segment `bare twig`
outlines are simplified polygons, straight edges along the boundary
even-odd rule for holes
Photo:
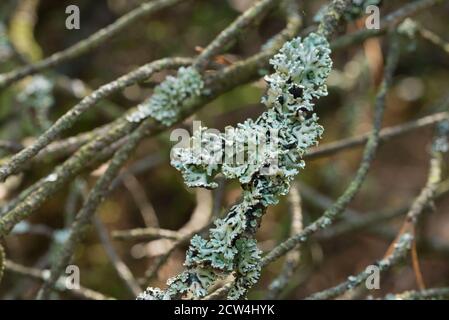
[[[158,218],[155,210],[152,204],[146,195],[145,190],[134,175],[128,173],[122,174],[122,179],[123,183],[128,190],[135,203],[139,209],[141,215],[144,221],[146,226],[150,227],[151,226],[157,228],[159,224]]]
[[[115,240],[130,241],[150,241],[159,239],[180,240],[183,238],[183,235],[177,231],[165,229],[147,227],[145,228],[139,228],[128,230],[117,230],[112,232],[112,235]]]
[[[108,231],[104,225],[98,217],[94,217],[94,224],[102,244],[105,249],[108,256],[118,275],[123,281],[129,290],[132,295],[137,296],[141,291],[141,289],[137,282],[134,278],[131,271],[128,267],[122,260],[117,253],[109,237]]]
[[[255,2],[255,4],[248,9],[242,14],[231,24],[218,35],[201,53],[196,60],[194,66],[200,70],[204,69],[213,56],[217,55],[223,48],[236,38],[236,36],[257,19],[259,19],[272,8],[280,2],[280,0],[261,0]]]
[[[287,253],[283,267],[280,274],[273,280],[269,286],[266,298],[270,300],[277,299],[282,292],[282,291],[289,283],[300,262],[300,258],[301,254],[298,248]],[[291,188],[289,195],[291,222],[291,230],[290,235],[292,236],[301,232],[303,228],[303,216],[300,192],[297,184],[293,184]]]

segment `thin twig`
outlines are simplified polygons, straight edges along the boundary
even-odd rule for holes
[[[123,261],[117,253],[112,243],[107,230],[104,225],[98,217],[94,217],[94,224],[98,234],[101,242],[110,260],[120,278],[122,279],[128,289],[129,289],[130,293],[136,296],[142,291],[139,285],[135,279],[132,273],[128,267]]]
[[[133,199],[138,208],[146,226],[150,227],[151,226],[157,228],[159,224],[158,218],[155,210],[152,204],[146,195],[145,189],[142,186],[138,180],[134,175],[128,173],[122,175],[122,180],[124,185]]]
[[[287,253],[283,267],[280,273],[271,283],[268,288],[268,292],[265,299],[272,300],[277,299],[285,287],[289,284],[294,273],[299,266],[301,254],[298,248]],[[297,184],[293,184],[289,194],[291,222],[291,230],[290,235],[292,236],[302,231],[303,227],[303,216],[300,192]]]
[[[261,0],[255,2],[255,4],[248,9],[242,14],[216,37],[201,53],[195,61],[194,66],[199,70],[203,70],[207,65],[213,56],[217,55],[223,48],[236,38],[236,36],[257,19],[259,19],[272,8],[280,2],[280,0]]]
[[[112,235],[115,240],[128,241],[150,241],[160,239],[166,239],[173,240],[177,241],[182,239],[184,235],[176,231],[165,229],[147,227],[145,228],[139,228],[128,230],[117,230],[112,232]]]

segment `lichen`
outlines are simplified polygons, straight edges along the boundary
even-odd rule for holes
[[[49,78],[39,75],[37,75],[32,77],[25,85],[21,92],[17,95],[17,100],[25,107],[34,111],[38,121],[39,126],[43,129],[47,129],[51,126],[51,122],[49,119],[49,112],[55,101],[53,94],[54,84]]]
[[[133,122],[139,122],[150,116],[168,127],[173,124],[179,119],[180,110],[194,102],[199,96],[204,85],[201,75],[194,67],[181,67],[178,71],[177,76],[169,76],[159,85],[155,88],[152,96],[137,106],[137,110],[127,117],[128,121]]]
[[[416,22],[409,18],[406,18],[398,27],[397,29],[398,33],[409,38],[410,39],[414,39],[418,30],[418,26]]]
[[[52,93],[54,85],[49,79],[43,76],[38,75],[31,78],[31,79],[25,86],[18,96],[18,101],[25,106],[30,108],[41,109],[46,109],[52,106],[54,102],[54,98]]]
[[[215,227],[210,230],[209,240],[196,235],[192,238],[186,257],[184,272],[168,281],[168,288],[164,291],[150,288],[138,298],[150,299],[202,298],[208,293],[210,287],[219,279],[223,279],[232,273],[235,280],[228,294],[228,299],[238,299],[244,297],[247,291],[258,281],[260,274],[260,251],[254,238],[261,218],[268,206],[276,204],[280,196],[288,194],[291,181],[305,165],[301,158],[308,148],[317,144],[324,129],[318,124],[318,116],[313,112],[314,100],[327,94],[326,80],[332,67],[329,44],[323,36],[313,33],[303,40],[296,38],[286,43],[270,61],[275,71],[272,75],[264,77],[269,87],[262,101],[268,109],[256,120],[249,119],[235,127],[227,127],[224,133],[202,127],[194,133],[189,147],[174,149],[172,165],[181,172],[187,185],[191,187],[213,188],[218,186],[214,179],[219,173],[227,179],[237,179],[243,190],[242,201],[231,208],[226,217],[215,221]],[[243,154],[244,161],[237,161],[238,158]]]
[[[381,0],[352,0],[352,4],[345,12],[343,16],[346,21],[353,21],[359,18],[366,13],[366,8],[371,5],[380,5]],[[328,10],[328,5],[323,5],[318,11],[314,17],[314,22],[318,22],[322,21],[324,15]]]

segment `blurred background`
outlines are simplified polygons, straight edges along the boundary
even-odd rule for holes
[[[0,92],[0,139],[26,144],[36,138],[45,128],[77,103],[86,92],[112,80],[141,65],[162,57],[193,56],[251,4],[252,0],[188,0],[140,20],[93,51],[42,74],[53,82],[45,115],[19,97],[31,79],[26,79]],[[132,171],[116,181],[116,188],[100,207],[98,217],[108,232],[156,225],[164,229],[177,230],[189,223],[194,212],[212,210],[217,214],[237,201],[241,192],[237,183],[227,182],[214,191],[199,191],[186,187],[179,172],[170,166],[169,155],[173,143],[166,132],[142,143],[126,167]],[[7,1],[0,2],[0,22],[21,58],[28,62],[35,61],[68,47],[114,21],[140,4],[139,0]],[[385,49],[383,38],[375,38],[333,53],[334,69],[329,80],[329,96],[319,100],[317,111],[325,131],[321,144],[368,132],[371,127],[373,102],[381,74]],[[281,298],[297,299],[339,283],[382,257],[392,239],[390,231],[397,231],[403,220],[402,216],[377,224],[385,233],[364,229],[328,237],[324,234],[314,238],[301,248],[301,263]],[[393,139],[381,146],[364,186],[349,207],[358,215],[392,212],[406,208],[419,193],[426,180],[432,129],[427,127]],[[396,125],[439,111],[449,96],[449,54],[429,42],[418,38],[401,43],[402,51],[393,86],[388,95],[384,126]],[[5,243],[8,259],[22,265],[44,269],[55,256],[59,238],[64,238],[67,225],[80,207],[83,197],[106,167],[102,166],[91,173],[82,175],[57,193],[31,218],[17,227]],[[323,211],[323,201],[336,199],[346,188],[359,164],[362,148],[308,161],[299,179],[305,225],[317,219]],[[419,247],[419,260],[427,287],[449,286],[449,196],[438,200],[434,211],[426,213],[420,225],[419,237],[437,241],[440,247]],[[257,116],[265,110],[260,100],[266,85],[260,80],[228,92],[207,105],[182,125],[190,130],[192,119],[200,120],[207,126],[220,129]],[[82,285],[119,299],[134,299],[118,276],[98,235],[94,228],[88,238],[76,251],[73,263],[80,267]],[[150,95],[154,83],[160,82],[168,73],[160,72],[145,84],[135,85],[109,97],[83,116],[64,136],[70,136],[93,129],[115,119]],[[136,277],[141,277],[170,246],[170,241],[113,241],[114,248]],[[281,12],[273,11],[261,23],[244,33],[223,57],[230,63],[258,52],[264,43],[283,28],[284,20]],[[289,204],[286,197],[264,216],[257,238],[261,249],[266,252],[288,236],[290,227]],[[47,173],[62,159],[46,159],[0,186],[0,207]],[[381,275],[381,289],[368,292],[375,297],[417,288],[414,272],[408,258],[404,263]],[[7,271],[0,287],[0,299],[34,299],[40,283]],[[449,41],[449,1],[417,15],[416,21]],[[182,270],[186,245],[174,252],[152,281],[152,285],[163,286],[167,278]],[[266,267],[258,285],[250,291],[249,298],[264,298],[267,287],[281,269],[282,259]],[[70,3],[80,7],[81,30],[65,29],[65,9]],[[326,1],[299,1],[306,26],[313,24],[313,16]],[[16,58],[8,59],[8,49],[4,46],[0,51],[0,73],[8,71],[24,62]],[[382,3],[381,15],[388,13],[410,1],[393,0]],[[355,21],[348,26],[349,33],[361,26]],[[65,293],[55,294],[54,298],[73,298]],[[8,156],[8,152],[0,150],[0,158]]]

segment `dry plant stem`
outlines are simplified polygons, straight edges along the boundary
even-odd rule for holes
[[[160,239],[166,239],[173,240],[177,241],[182,239],[183,235],[177,231],[170,230],[157,228],[148,227],[146,228],[139,228],[128,230],[113,231],[112,234],[114,240],[129,241],[150,241]]]
[[[349,34],[340,37],[334,41],[331,45],[332,50],[337,50],[350,45],[354,43],[359,43],[369,38],[379,36],[387,33],[389,29],[393,28],[401,22],[407,17],[412,16],[429,8],[444,1],[440,0],[419,0],[407,4],[387,16],[381,21],[381,25],[380,29],[365,29]]]
[[[441,112],[423,117],[419,119],[399,125],[386,128],[380,131],[380,143],[384,142],[394,137],[401,136],[412,131],[427,127],[432,126],[444,120],[449,119],[449,112]],[[312,150],[303,157],[306,159],[312,159],[325,157],[333,155],[341,151],[358,147],[364,144],[369,138],[370,134],[364,134],[357,136],[325,144],[321,146],[310,149]]]
[[[439,183],[441,182],[441,174],[443,161],[443,157],[441,153],[437,151],[433,151],[430,161],[430,165],[427,182],[417,198],[413,202],[411,207],[407,214],[406,221],[407,228],[402,228],[400,233],[393,243],[395,245],[390,247],[386,256],[377,264],[381,272],[386,270],[401,260],[408,252],[411,248],[414,240],[411,235],[414,233],[414,228],[420,215],[423,213],[433,200]],[[348,280],[332,288],[314,294],[308,299],[329,299],[337,297],[356,287],[365,281],[371,273],[365,270],[357,275],[349,277]],[[404,234],[409,234],[410,236],[406,241],[401,240]]]
[[[271,300],[278,299],[281,293],[290,282],[292,277],[299,266],[301,253],[298,248],[287,253],[283,267],[280,274],[273,280],[269,286],[267,296],[266,294],[266,299]],[[292,185],[288,198],[290,204],[291,226],[291,230],[290,235],[292,236],[301,232],[303,228],[303,215],[302,210],[301,197],[297,182]]]
[[[107,84],[103,85],[88,96],[84,98],[76,105],[54,123],[48,130],[38,137],[37,141],[30,146],[22,150],[11,158],[9,162],[0,166],[0,181],[4,181],[9,175],[19,172],[24,165],[41,150],[57,138],[63,131],[68,129],[78,120],[81,115],[100,100],[105,97],[115,92],[125,88],[137,82],[147,78],[156,72],[169,68],[177,67],[191,63],[191,59],[185,58],[166,58],[145,65]]]
[[[147,1],[128,13],[119,18],[118,20],[93,34],[87,38],[68,48],[62,51],[55,53],[48,57],[40,61],[0,75],[0,89],[3,89],[12,83],[25,77],[55,66],[79,56],[93,49],[130,25],[140,18],[172,5],[178,4],[182,0],[155,0],[153,1]]]
[[[387,295],[384,299],[391,300],[419,300],[440,299],[445,300],[449,299],[449,287],[444,287],[440,288],[431,288],[423,290],[417,291],[407,291],[402,293],[396,294],[391,294]]]
[[[311,224],[305,227],[303,231],[291,237],[276,247],[263,258],[261,262],[263,267],[279,258],[294,248],[301,243],[305,242],[311,235],[318,231],[327,227],[334,222],[345,209],[359,190],[367,174],[378,147],[379,143],[379,136],[385,105],[386,96],[388,89],[391,85],[394,71],[398,60],[399,52],[398,43],[394,41],[390,41],[391,47],[388,54],[384,77],[375,101],[375,111],[373,125],[373,130],[369,138],[364,151],[361,163],[353,180],[345,191],[330,208],[327,209],[320,218]]]
[[[122,260],[116,251],[113,245],[109,236],[108,231],[105,226],[102,222],[98,217],[94,217],[94,224],[101,242],[111,262],[120,278],[121,278],[131,294],[135,296],[141,292],[141,288],[135,279],[132,273],[128,267]]]
[[[27,277],[31,278],[40,282],[44,282],[47,277],[46,271],[40,269],[27,267],[13,262],[6,259],[5,266],[5,270],[8,272]],[[78,289],[69,290],[63,285],[59,286],[55,286],[55,290],[63,293],[67,293],[75,297],[83,299],[92,300],[113,300],[113,298],[93,290],[80,286],[80,288]],[[64,284],[65,279],[63,278],[59,280]]]

